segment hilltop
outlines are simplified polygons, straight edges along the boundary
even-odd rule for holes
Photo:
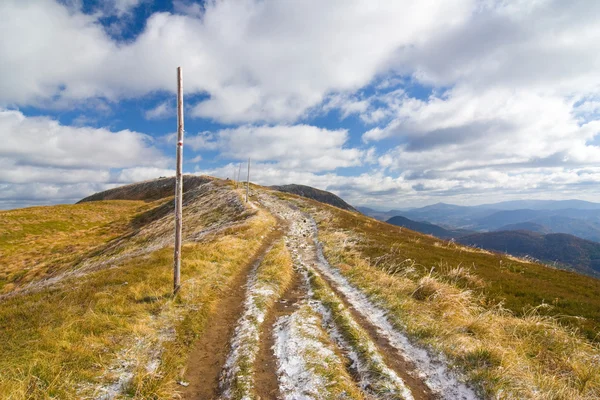
[[[600,280],[501,254],[471,248],[378,221],[361,214],[290,193],[251,184],[249,203],[233,182],[210,178],[185,188],[182,288],[176,298],[171,295],[173,210],[172,191],[164,180],[151,181],[97,194],[78,204],[0,211],[0,383],[0,393],[10,393],[13,398],[201,398],[251,399],[283,398],[408,399],[551,398],[588,399],[600,397],[599,345],[600,319]]]
[[[150,202],[169,197],[174,195],[175,177],[165,177],[147,181],[122,186],[97,193],[80,200],[77,204],[94,201],[109,200],[141,200],[146,202]],[[193,190],[203,184],[210,182],[212,178],[205,176],[185,175],[183,190],[185,192]]]
[[[303,185],[293,184],[288,185],[272,186],[269,188],[280,191],[293,194],[318,201],[322,203],[327,204],[346,210],[353,211],[358,211],[338,196],[330,192]]]

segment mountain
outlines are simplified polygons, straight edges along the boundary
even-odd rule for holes
[[[592,276],[600,277],[600,243],[586,240],[567,234],[543,234],[526,231],[500,231],[467,235],[458,239],[460,243],[485,249],[503,252],[518,256],[528,256],[549,263],[557,263],[564,267],[566,266],[578,272]]]
[[[474,228],[477,230],[495,230],[502,226],[509,224],[514,224],[531,221],[537,218],[548,215],[548,211],[537,210],[522,209],[518,210],[512,210],[498,211],[486,216],[477,219]]]
[[[395,209],[387,211],[383,211],[375,210],[371,208],[367,207],[357,207],[357,210],[363,214],[381,221],[386,221],[390,218],[399,215],[408,210],[395,210]]]
[[[524,222],[518,223],[513,224],[505,225],[495,230],[498,231],[511,231],[522,230],[544,234],[548,233],[552,233],[551,229],[544,225],[533,222]]]
[[[489,209],[506,210],[528,209],[539,210],[555,210],[568,209],[591,210],[600,210],[600,203],[596,203],[579,200],[518,200],[514,201],[508,201],[496,203],[478,205],[477,208]]]
[[[358,212],[357,210],[338,196],[330,192],[303,185],[293,184],[287,184],[289,185],[270,186],[271,189],[277,190],[282,192],[289,193],[315,200],[327,204],[346,210]]]
[[[528,228],[520,224],[533,224],[537,227],[527,230],[549,233],[565,233],[589,240],[600,241],[600,209],[596,208],[599,204],[575,200],[565,201],[518,201],[492,204],[470,207],[440,203],[407,211],[399,214],[414,221],[429,222],[440,226],[447,230],[464,229],[484,232],[488,231],[509,230],[515,225],[519,228]],[[521,205],[529,205],[537,208],[515,209],[496,209],[487,207],[511,208]],[[579,207],[577,208],[558,208],[564,206]]]
[[[421,208],[412,209],[402,213],[404,217],[417,221],[427,221],[431,223],[460,228],[470,229],[476,223],[478,219],[489,215],[499,210],[478,208],[466,206],[460,206],[443,203],[426,206]]]
[[[444,239],[451,239],[460,237],[474,232],[471,231],[463,230],[449,230],[433,224],[425,222],[414,221],[402,216],[396,216],[385,221],[390,224],[407,228],[421,233],[428,234]]]
[[[183,238],[180,291],[173,293],[173,180],[137,183],[94,195],[77,204],[25,208],[0,212],[0,392],[16,399],[132,398],[273,398],[278,397],[340,399],[391,398],[504,398],[535,399],[561,396],[571,399],[597,398],[600,376],[596,363],[600,357],[600,279],[443,241],[294,194],[283,194],[252,184],[248,203],[233,182],[207,177],[204,183],[183,177],[188,184],[183,197]],[[548,247],[557,243],[547,234]],[[415,373],[406,373],[407,363]]]

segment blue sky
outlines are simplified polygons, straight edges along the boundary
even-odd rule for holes
[[[460,204],[475,204],[514,199],[599,199],[600,147],[600,3],[591,1],[497,1],[489,0],[407,1],[225,0],[204,2],[135,0],[86,1],[70,0],[3,0],[0,5],[0,179],[0,208],[72,202],[94,192],[119,185],[174,174],[176,66],[183,67],[185,100],[185,172],[230,177],[238,164],[253,158],[253,181],[264,185],[295,183],[305,184],[336,192],[353,204],[387,208],[418,206],[442,201]]]

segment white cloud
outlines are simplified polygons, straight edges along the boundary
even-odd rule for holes
[[[253,121],[293,121],[323,100],[326,94],[336,91],[353,91],[369,83],[374,76],[387,70],[391,56],[399,47],[412,45],[431,33],[453,26],[468,16],[471,0],[453,0],[440,3],[433,0],[388,2],[373,8],[371,1],[351,0],[333,2],[309,1],[280,2],[275,0],[207,2],[200,18],[196,13],[181,15],[156,13],[147,20],[145,30],[132,42],[118,44],[111,40],[97,20],[54,2],[30,0],[25,7],[21,1],[10,0],[0,3],[0,14],[7,16],[0,28],[0,104],[69,104],[73,101],[94,97],[116,100],[162,90],[173,92],[175,88],[175,68],[183,65],[185,93],[208,93],[211,97],[195,106],[192,114],[228,122]]]
[[[48,117],[27,117],[19,111],[0,109],[0,208],[6,208],[17,204],[21,206],[37,203],[54,202],[71,202],[94,192],[112,187],[116,183],[128,183],[173,174],[173,170],[165,169],[169,160],[163,154],[152,146],[152,141],[148,136],[127,130],[112,132],[106,129],[65,126]]]
[[[416,202],[441,195],[471,201],[478,196],[531,194],[593,196],[600,159],[600,40],[600,3],[581,0],[492,1],[463,0],[410,2],[334,1],[221,0],[205,2],[203,6],[183,0],[174,3],[177,14],[157,13],[148,18],[142,34],[127,42],[117,42],[109,37],[95,15],[83,15],[76,6],[67,7],[53,1],[5,0],[0,3],[0,105],[30,105],[57,108],[94,104],[100,106],[157,92],[175,92],[175,67],[183,65],[185,93],[206,95],[207,99],[190,105],[190,115],[233,124],[253,124],[185,138],[192,148],[217,151],[222,159],[254,158],[265,181],[279,183],[291,178],[344,192],[357,202],[399,199]],[[44,177],[41,165],[48,168],[47,181],[74,185],[76,175],[61,179],[67,170],[77,170],[82,179],[102,181],[104,175],[89,172],[127,167],[122,180],[149,177],[167,167],[146,137],[136,132],[64,127],[50,120],[1,113],[0,130],[25,132],[21,143],[12,135],[0,146],[0,155],[11,163],[0,176],[18,186]],[[356,114],[370,127],[363,137],[372,150],[349,148],[348,132],[300,124],[332,110],[338,110],[342,118]],[[359,176],[343,177],[328,172],[340,167],[361,166],[377,162],[377,169]],[[168,102],[146,112],[146,118],[159,118],[169,113]],[[116,0],[122,10],[133,10],[140,0]],[[116,141],[137,150],[123,155]],[[69,157],[75,149],[82,157]],[[44,132],[57,135],[50,141]],[[119,179],[112,171],[108,179]]]
[[[155,107],[145,112],[145,118],[149,120],[163,119],[173,117],[171,118],[176,118],[176,111],[174,106],[169,101],[165,101],[160,103]]]
[[[282,125],[280,126],[243,126],[233,129],[226,129],[213,133],[206,133],[186,138],[186,144],[196,150],[204,149],[219,150],[222,157],[240,160],[246,160],[249,156],[253,161],[268,162],[275,162],[278,168],[308,171],[328,171],[343,167],[357,166],[363,164],[364,151],[354,148],[344,148],[345,143],[348,139],[348,132],[344,130],[329,130],[308,125]]]
[[[476,93],[456,87],[441,97],[433,97],[424,101],[400,96],[393,105],[397,117],[384,129],[376,128],[364,133],[363,139],[369,141],[393,137],[400,137],[404,143],[389,153],[395,160],[392,164],[387,157],[384,166],[398,169],[423,170],[427,169],[458,170],[467,168],[504,167],[574,166],[600,162],[600,147],[589,144],[600,131],[600,121],[582,121],[573,112],[573,100],[557,96],[539,95],[533,92],[497,89]]]
[[[132,11],[141,4],[144,0],[112,0],[113,4],[114,4],[114,8],[118,16],[123,16],[121,15],[129,13]]]
[[[141,133],[125,130],[114,132],[104,129],[64,126],[57,121],[47,117],[27,117],[19,111],[9,110],[0,110],[0,156],[13,160],[19,165],[97,169],[104,168],[123,168],[142,165],[163,165],[168,161],[158,150],[152,147],[151,138]]]
[[[175,176],[176,171],[173,169],[168,169],[152,167],[135,167],[121,170],[114,176],[110,180],[110,182],[127,183],[138,182],[155,179],[161,177]]]

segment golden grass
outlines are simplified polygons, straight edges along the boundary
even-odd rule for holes
[[[356,237],[349,226],[343,233],[332,221],[335,217],[327,212],[326,219],[321,219],[319,236],[325,246],[325,252],[331,264],[335,266],[355,285],[365,292],[375,302],[388,311],[393,324],[421,342],[445,354],[454,365],[464,370],[470,381],[482,388],[487,396],[505,399],[523,398],[540,399],[600,399],[600,348],[572,330],[560,325],[555,318],[540,315],[539,308],[518,317],[498,304],[492,306],[485,298],[468,289],[487,284],[470,269],[459,266],[451,267],[442,262],[425,274],[420,273],[414,268],[399,269],[390,274],[389,269],[374,266],[371,258],[365,257],[364,248],[369,248],[368,239]],[[410,243],[417,244],[421,242],[410,237]],[[361,246],[347,246],[360,241]]]
[[[141,201],[102,201],[72,205],[63,205],[43,207],[34,207],[0,212],[0,294],[7,293],[15,288],[71,268],[88,254],[107,242],[122,235],[131,230],[130,224],[135,215],[151,208],[157,204],[147,204]]]
[[[183,249],[182,290],[175,300],[171,297],[172,273],[172,248],[164,248],[146,255],[126,259],[111,268],[95,271],[76,279],[67,279],[59,286],[0,300],[0,391],[5,399],[30,399],[75,398],[97,395],[99,387],[110,385],[123,372],[133,372],[133,378],[125,388],[125,395],[135,398],[172,398],[179,388],[177,384],[191,347],[213,313],[217,300],[246,263],[260,248],[266,231],[274,228],[275,219],[260,211],[244,223],[204,242],[186,244]],[[120,213],[125,219],[117,219],[115,223],[125,223],[133,210],[144,211],[138,203],[112,201],[71,206],[95,214],[94,207],[106,207],[106,219],[91,222],[83,216],[80,230],[94,229],[94,223],[109,231],[111,218]],[[25,233],[19,238],[10,239],[13,246],[19,240],[34,240]],[[94,243],[113,236],[114,231],[104,236],[95,236]],[[68,208],[63,215],[55,214],[57,221],[70,215]],[[57,232],[65,232],[60,226],[52,228]],[[38,252],[46,251],[43,242]]]

